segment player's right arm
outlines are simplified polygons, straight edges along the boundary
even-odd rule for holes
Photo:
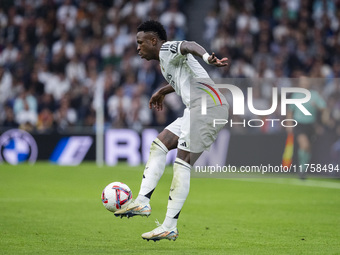
[[[183,41],[181,44],[180,51],[182,55],[185,55],[189,53],[196,56],[200,57],[208,64],[210,64],[219,67],[223,67],[228,65],[227,60],[228,62],[228,58],[225,58],[219,59],[216,57],[214,51],[210,56],[207,52],[202,46],[195,42],[191,41]]]
[[[166,95],[175,91],[173,87],[169,84],[160,89],[151,96],[149,103],[149,108],[152,109],[152,107],[157,108],[155,109],[159,111],[163,109],[163,103],[165,96]]]

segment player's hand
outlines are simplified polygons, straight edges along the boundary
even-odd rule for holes
[[[228,58],[225,58],[219,59],[216,57],[214,52],[209,56],[208,61],[211,65],[213,65],[217,67],[223,67],[228,65],[227,60],[228,62]]]
[[[151,97],[149,101],[149,108],[152,109],[154,107],[157,111],[161,111],[163,108],[163,103],[165,96],[165,95],[158,92],[154,93]]]

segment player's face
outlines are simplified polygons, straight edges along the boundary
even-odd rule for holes
[[[149,60],[154,59],[155,51],[155,36],[151,33],[146,33],[142,31],[137,33],[137,51],[141,58],[146,58],[144,59]]]

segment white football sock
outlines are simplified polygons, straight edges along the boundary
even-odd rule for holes
[[[165,229],[170,230],[176,227],[178,218],[181,210],[189,192],[190,186],[190,175],[191,165],[184,161],[178,158],[175,159],[173,170],[173,178],[171,186],[170,191],[167,209],[166,217],[162,225]]]
[[[150,153],[149,158],[144,171],[141,186],[138,197],[137,196],[136,201],[145,204],[149,203],[152,194],[159,180],[164,172],[166,161],[166,157],[168,150],[166,146],[157,138],[152,142],[150,149]]]

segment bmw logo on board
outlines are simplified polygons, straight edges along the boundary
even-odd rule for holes
[[[15,165],[20,163],[27,162],[33,163],[37,160],[38,151],[36,142],[32,136],[28,132],[18,129],[12,129],[3,133],[0,137],[0,163],[4,161],[10,164]]]

